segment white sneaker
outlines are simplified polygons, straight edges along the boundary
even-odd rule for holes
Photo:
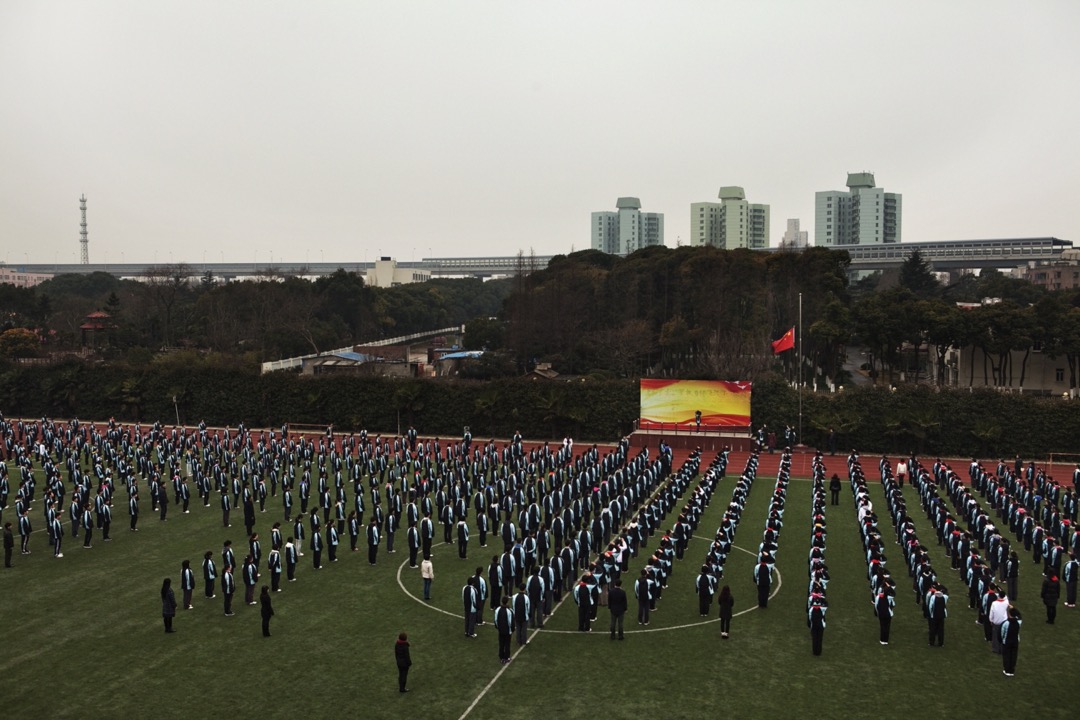
[[[54,556],[57,558],[62,558],[64,557],[63,553],[58,553]]]

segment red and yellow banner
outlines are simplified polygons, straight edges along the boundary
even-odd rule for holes
[[[751,381],[736,382],[683,380],[641,379],[640,384],[640,427],[644,429],[675,428],[693,429],[696,425],[696,412],[701,412],[701,428],[736,427],[746,427],[750,426]]]

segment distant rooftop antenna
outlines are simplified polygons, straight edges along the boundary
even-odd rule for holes
[[[88,248],[88,235],[86,214],[87,210],[85,194],[80,197],[81,221],[81,237],[80,241],[81,249],[81,264],[89,265]]]

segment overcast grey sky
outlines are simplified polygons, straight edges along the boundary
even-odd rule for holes
[[[78,253],[80,193],[89,198],[90,261],[373,260],[378,253],[408,260],[425,257],[564,253],[589,247],[590,211],[613,209],[617,196],[639,196],[645,211],[665,212],[666,244],[689,243],[689,203],[714,199],[721,185],[742,185],[749,201],[771,204],[772,244],[778,244],[787,218],[798,217],[813,236],[814,191],[843,188],[848,171],[873,171],[880,187],[903,194],[904,241],[1051,235],[1080,243],[1080,141],[1079,134],[1080,2],[917,1],[603,2],[358,2],[6,0],[0,4],[0,261],[74,262]]]

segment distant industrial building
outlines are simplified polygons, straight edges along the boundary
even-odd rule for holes
[[[664,217],[662,213],[644,213],[640,211],[641,203],[637,197],[620,197],[616,202],[617,211],[593,212],[591,224],[591,247],[610,254],[627,255],[645,247],[664,244]]]
[[[744,248],[759,249],[768,248],[770,243],[770,206],[763,204],[751,204],[746,201],[744,188],[736,186],[721,187],[718,195],[720,202],[700,202],[691,204],[691,246],[711,246],[724,249]]]
[[[897,193],[888,193],[875,185],[874,175],[868,172],[848,173],[847,191],[825,191],[816,193],[815,245],[828,247],[896,243],[901,242],[902,195]]]

